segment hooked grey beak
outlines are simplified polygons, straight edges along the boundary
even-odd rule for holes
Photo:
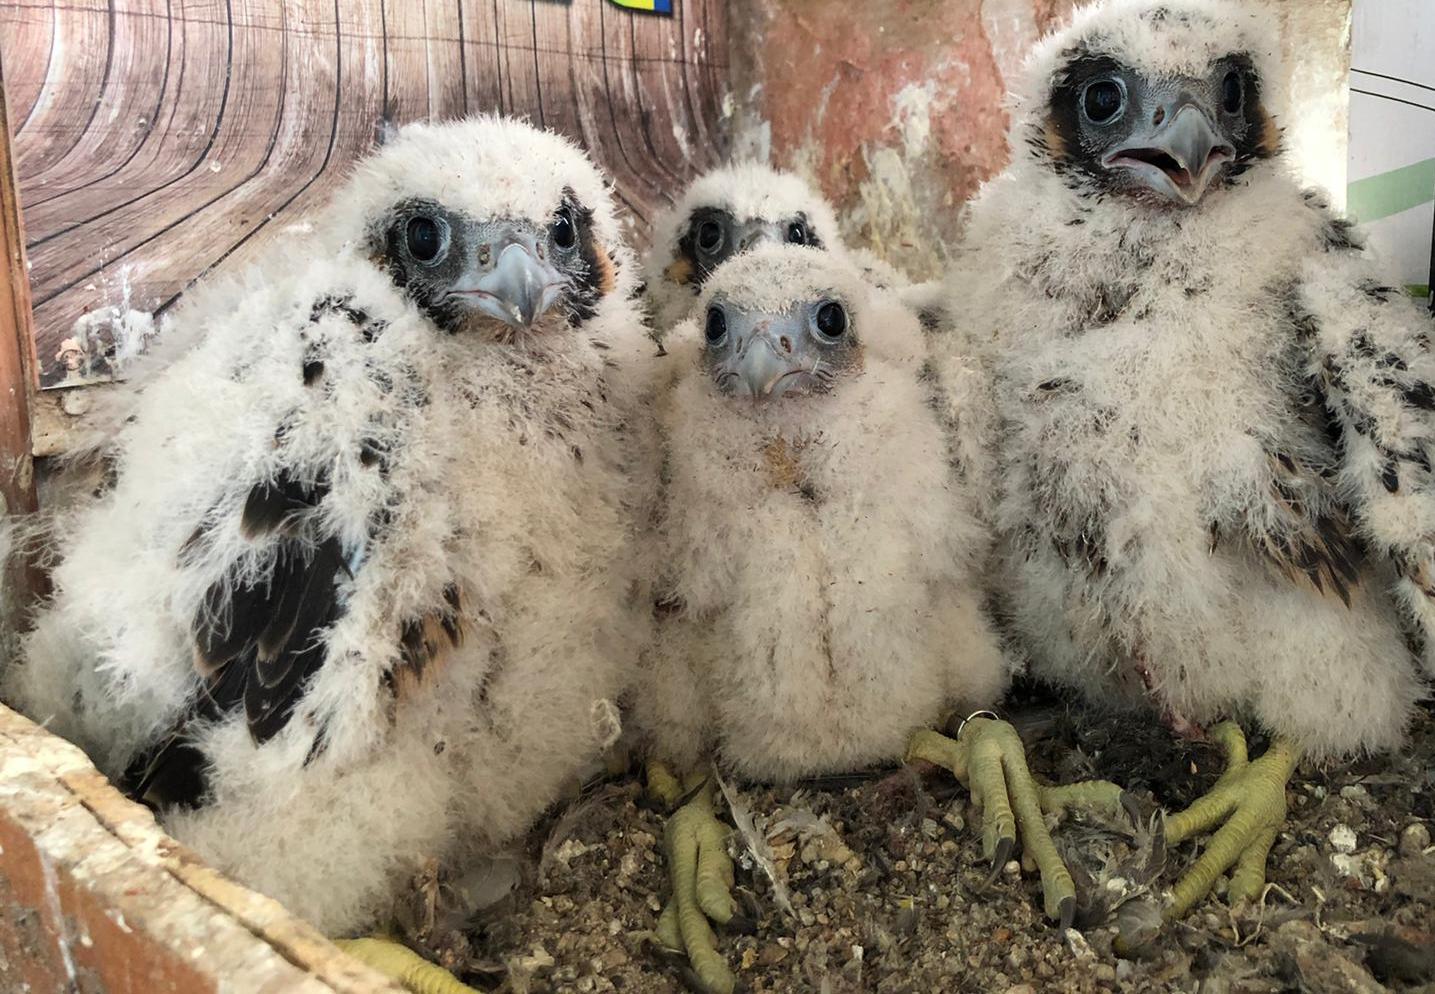
[[[1235,157],[1234,148],[1220,139],[1208,115],[1195,104],[1186,101],[1164,123],[1142,134],[1134,134],[1130,140],[1103,157],[1103,166],[1130,170],[1146,188],[1184,206],[1193,206],[1198,202],[1223,164]]]
[[[490,253],[497,253],[490,269],[479,278],[473,289],[455,291],[470,298],[474,309],[497,319],[514,328],[531,328],[537,319],[552,307],[559,299],[565,278],[541,253],[537,238],[533,233],[515,228],[490,244]]]
[[[786,377],[802,371],[793,358],[793,340],[800,330],[775,327],[777,319],[772,319],[757,326],[748,336],[735,358],[737,380],[735,393],[759,400],[783,393],[780,386]]]

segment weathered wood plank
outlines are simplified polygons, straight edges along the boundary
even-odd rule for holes
[[[23,225],[17,195],[17,181],[12,157],[3,65],[0,69],[0,245],[7,276],[0,290],[0,516],[36,510],[31,448],[30,397],[33,387],[33,334],[31,325]],[[6,565],[0,562],[0,583],[16,583],[21,578],[7,574]],[[0,619],[1,626],[9,619]]]
[[[498,4],[493,0],[453,0],[464,24],[464,75],[466,100],[474,112],[510,113],[504,71],[505,60],[514,56],[503,49],[499,39]]]
[[[0,51],[4,54],[12,132],[17,134],[25,128],[44,87],[54,36],[56,13],[47,4],[32,10],[17,11],[13,17],[0,19]]]
[[[53,239],[71,229],[91,224],[106,214],[166,188],[202,167],[208,156],[228,101],[227,73],[234,46],[227,20],[215,20],[215,0],[205,3],[172,0],[168,48],[170,68],[160,76],[163,91],[154,127],[147,133],[137,155],[118,172],[108,177],[97,176],[72,190],[53,192],[33,182],[25,186],[25,212],[35,232],[33,245]]]
[[[721,151],[720,109],[726,75],[722,9],[717,0],[686,0],[678,17],[646,15],[594,0],[0,0],[0,58],[20,68],[25,78],[14,85],[26,114],[15,145],[29,240],[38,362],[44,387],[104,380],[114,329],[109,308],[162,315],[197,275],[245,263],[274,231],[315,208],[370,142],[378,124],[486,112],[522,114],[582,141],[610,168],[640,237],[655,206]],[[705,135],[702,156],[677,137]]]
[[[88,184],[105,182],[136,154],[151,130],[170,83],[172,24],[169,19],[166,0],[116,0],[109,16],[110,57],[92,120],[68,152],[40,175],[47,199]],[[157,67],[160,74],[157,87],[146,76]]]
[[[110,15],[106,6],[57,5],[54,12],[55,28],[44,83],[38,101],[23,130],[16,135],[15,160],[23,189],[42,184],[44,171],[68,153],[94,121],[105,81],[110,49],[108,42]]]
[[[400,989],[347,956],[273,901],[236,885],[202,863],[159,829],[151,813],[116,792],[78,749],[0,705],[0,989],[52,994],[102,990],[110,994],[278,994],[400,994]]]

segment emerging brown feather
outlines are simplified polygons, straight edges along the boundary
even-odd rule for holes
[[[1262,530],[1251,536],[1255,548],[1267,558],[1283,576],[1294,582],[1309,582],[1319,593],[1333,593],[1349,606],[1351,588],[1358,584],[1365,554],[1349,515],[1336,505],[1315,510],[1302,495],[1319,484],[1311,473],[1283,452],[1269,455],[1271,471],[1271,497],[1276,507],[1283,511],[1288,527],[1279,531]]]
[[[684,257],[677,257],[663,271],[664,280],[674,284],[685,285],[693,283],[695,276],[695,268],[691,259]]]
[[[447,662],[453,650],[462,645],[467,632],[467,622],[464,615],[462,595],[456,586],[449,584],[443,590],[443,603],[421,616],[404,622],[400,634],[400,650],[402,665],[393,673],[395,694],[400,699],[414,694],[435,676]]]

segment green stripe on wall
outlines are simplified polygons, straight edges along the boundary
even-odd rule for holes
[[[1435,199],[1435,157],[1380,174],[1351,182],[1347,189],[1347,211],[1360,222],[1370,222],[1405,211]]]

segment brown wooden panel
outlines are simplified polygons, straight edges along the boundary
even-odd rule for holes
[[[35,108],[21,131],[16,135],[15,158],[23,189],[43,182],[43,172],[71,150],[96,117],[109,60],[108,34],[111,18],[106,6],[78,5],[56,7],[54,14],[54,32],[42,87]],[[22,9],[27,15],[39,9],[33,6]]]
[[[11,151],[8,102],[5,98],[3,69],[0,65],[0,248],[3,252],[4,286],[0,288],[0,516],[36,510],[31,443],[30,404],[32,355],[30,351],[32,336],[24,244],[24,231],[17,198],[17,182]],[[0,584],[18,581],[0,561]],[[0,626],[12,619],[0,618]],[[0,597],[0,606],[9,599]]]
[[[17,184],[11,152],[9,114],[2,67],[0,65],[0,239],[5,277],[0,293],[0,516],[33,512],[37,507],[32,450],[33,338],[24,246],[24,233],[17,197]],[[8,648],[5,632],[21,631],[30,600],[45,588],[42,576],[19,556],[0,558],[0,652]]]
[[[0,58],[16,77],[8,83],[17,107],[15,153],[30,256],[37,362],[45,388],[105,380],[114,329],[103,319],[125,312],[162,317],[196,276],[250,260],[270,233],[322,204],[351,162],[370,146],[380,120],[446,119],[479,112],[519,113],[581,141],[611,173],[641,238],[656,205],[721,156],[726,44],[721,0],[679,0],[673,17],[629,11],[603,0],[91,0],[0,0]]]
[[[13,17],[0,20],[0,49],[8,53],[6,87],[12,130],[17,133],[25,127],[43,88],[54,36],[55,12],[46,7],[30,11],[17,11]]]
[[[0,705],[0,873],[0,991],[60,994],[101,991],[116,994],[403,994],[398,986],[346,955],[272,900],[229,881],[162,832],[151,812],[120,795],[75,747]]]
[[[111,33],[110,57],[105,69],[102,88],[87,127],[78,133],[70,150],[35,178],[44,185],[41,199],[49,199],[89,183],[104,182],[119,171],[137,153],[154,124],[170,82],[170,47],[174,39],[166,0],[118,0],[108,16],[108,29]],[[161,68],[158,86],[152,86],[145,78],[158,56]]]

